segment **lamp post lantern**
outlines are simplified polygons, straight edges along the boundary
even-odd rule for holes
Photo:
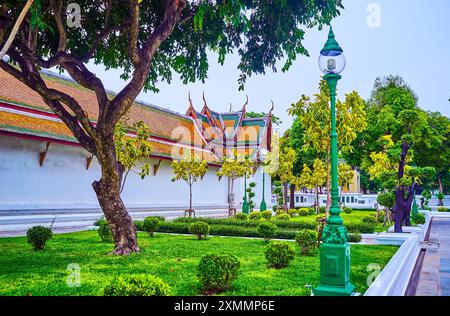
[[[331,26],[330,29],[328,39],[323,49],[321,50],[319,60],[319,68],[324,74],[324,78],[328,84],[330,96],[331,130],[330,134],[331,160],[331,201],[330,215],[323,231],[322,238],[323,243],[320,248],[320,285],[314,290],[315,295],[324,296],[341,296],[350,295],[354,292],[355,286],[351,284],[349,279],[350,273],[350,246],[348,242],[349,235],[340,215],[338,180],[338,154],[336,120],[336,91],[337,83],[341,78],[340,73],[344,70],[346,63],[345,57],[342,49],[335,39]]]
[[[247,174],[245,174],[244,179],[244,195],[243,200],[242,211],[243,213],[248,215],[249,213],[249,205],[247,199],[247,188],[246,184]]]
[[[260,204],[260,210],[261,212],[267,210],[267,206],[265,200],[265,173],[263,169],[262,187],[262,200]]]

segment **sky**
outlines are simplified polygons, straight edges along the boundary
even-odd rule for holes
[[[357,91],[365,100],[369,97],[374,81],[377,77],[393,74],[401,75],[418,95],[420,107],[426,110],[438,111],[450,118],[450,41],[448,35],[450,28],[450,0],[380,0],[376,1],[360,0],[344,0],[344,10],[332,23],[336,39],[344,50],[347,64],[338,87],[338,98],[344,98],[346,92]],[[274,114],[282,119],[281,131],[288,129],[293,119],[286,113],[289,106],[297,101],[302,94],[311,95],[316,92],[321,73],[317,63],[318,54],[326,41],[328,30],[307,29],[304,44],[311,57],[298,57],[290,70],[284,73],[267,70],[266,75],[254,75],[248,80],[244,91],[238,91],[238,56],[228,55],[224,66],[217,64],[217,55],[211,54],[209,58],[210,66],[206,82],[184,85],[176,75],[171,84],[163,83],[158,84],[159,93],[141,93],[137,99],[185,114],[188,105],[188,94],[190,90],[195,108],[199,110],[203,107],[202,94],[204,90],[209,108],[219,112],[228,112],[231,102],[233,110],[240,110],[248,94],[249,99],[247,111],[268,112],[271,106],[271,99],[275,104]],[[119,78],[120,70],[105,70],[99,65],[88,66],[102,79],[109,90],[120,91],[125,83]]]

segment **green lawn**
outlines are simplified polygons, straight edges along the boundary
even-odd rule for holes
[[[112,248],[112,244],[100,242],[96,231],[81,232],[55,235],[48,243],[44,251],[32,251],[25,237],[0,238],[0,295],[100,295],[103,287],[117,274],[149,273],[159,276],[171,286],[175,295],[199,295],[199,285],[195,274],[197,265],[201,256],[209,252],[222,250],[235,254],[242,263],[242,272],[232,289],[224,294],[229,295],[309,295],[309,290],[305,288],[305,284],[317,285],[319,280],[319,264],[318,251],[307,257],[297,256],[288,268],[280,270],[267,269],[263,252],[265,244],[262,240],[225,237],[210,237],[206,240],[198,240],[193,237],[158,234],[152,239],[144,233],[139,233],[140,254],[124,257],[112,256],[107,254]],[[376,263],[384,267],[398,248],[395,246],[351,245],[352,261],[351,279],[361,293],[367,289],[366,280],[371,271],[367,272],[367,266],[371,263]],[[81,270],[81,288],[66,286],[67,266],[72,263],[80,264]]]

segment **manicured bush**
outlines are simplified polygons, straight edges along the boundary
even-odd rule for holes
[[[327,213],[326,212],[326,207],[322,206],[320,206],[319,209],[321,214]]]
[[[103,295],[106,296],[167,296],[171,294],[171,289],[169,285],[159,278],[153,275],[145,274],[137,274],[135,275],[131,275],[119,276],[113,279],[110,284],[103,289]]]
[[[247,214],[242,213],[238,213],[233,217],[238,220],[246,221],[248,218]]]
[[[269,220],[271,219],[272,215],[272,211],[268,210],[261,212],[262,219],[263,218]]]
[[[240,262],[233,254],[222,252],[218,253],[213,253],[203,256],[200,261],[197,270],[197,276],[201,285],[204,294],[210,294],[219,293],[231,288],[233,282],[238,276],[240,269]]]
[[[113,241],[113,237],[111,229],[107,221],[105,220],[103,220],[98,223],[99,228],[98,229],[98,233],[102,242],[111,242]]]
[[[106,220],[104,216],[102,216],[96,220],[93,224],[95,226],[99,226],[100,222],[101,222]]]
[[[375,220],[371,216],[372,219],[370,223],[362,222],[346,222],[345,225],[347,229],[350,233],[357,233],[355,232],[364,233],[374,233],[376,225]]]
[[[288,210],[288,215],[291,217],[295,217],[299,215],[299,214],[297,209],[292,209]]]
[[[251,212],[249,215],[249,219],[252,220],[259,220],[261,217],[261,212],[257,211],[253,211],[255,212]]]
[[[349,242],[360,242],[362,238],[360,233],[356,232],[357,233],[353,233],[349,234]]]
[[[343,207],[343,210],[345,214],[351,214],[352,213],[352,209],[348,207]]]
[[[443,207],[439,207],[437,208],[438,212],[449,212],[450,210],[450,209]]]
[[[195,222],[190,225],[189,228],[189,232],[197,236],[198,239],[206,239],[206,237],[209,233],[210,231],[210,227],[208,223],[201,221],[197,222]]]
[[[275,211],[275,215],[277,216],[282,214],[286,214],[286,212],[282,209],[278,209]]]
[[[38,250],[43,250],[48,240],[52,238],[53,234],[51,228],[46,227],[42,226],[38,225],[40,226],[34,226],[27,230],[27,239],[28,243],[32,245],[33,249]]]
[[[299,231],[297,234],[295,239],[297,244],[299,245],[301,252],[302,255],[307,255],[311,249],[312,249],[316,246],[318,237],[316,231],[303,229],[304,230]]]
[[[383,211],[379,211],[377,212],[378,216],[378,223],[383,223],[384,221],[385,212]]]
[[[308,208],[309,212],[309,215],[313,215],[317,213],[316,212],[315,208],[311,207]]]
[[[283,268],[288,266],[290,262],[294,259],[295,255],[295,249],[291,242],[275,241],[271,241],[266,248],[265,253],[265,257],[268,262],[268,266],[278,269]]]
[[[153,236],[155,231],[156,231],[160,224],[160,219],[156,217],[147,217],[144,219],[143,226],[144,231],[148,232],[148,233],[152,238]]]
[[[137,231],[144,231],[144,230],[143,226],[144,222],[143,220],[135,220],[134,223],[135,227]]]
[[[420,213],[416,215],[417,216],[412,217],[412,220],[414,224],[419,225],[419,224],[422,225],[426,222],[426,219],[424,215]]]
[[[290,220],[290,216],[288,214],[284,213],[284,214],[277,215],[275,218],[276,220],[281,221],[288,221]]]
[[[322,220],[326,218],[326,215],[324,214],[320,214],[316,216],[316,219],[317,221]]]
[[[298,211],[298,215],[303,217],[305,216],[309,216],[310,214],[310,209],[306,208],[300,208]]]
[[[372,224],[376,224],[376,218],[372,215],[370,216],[365,216],[362,218],[362,222]]]
[[[266,221],[259,224],[257,230],[259,235],[267,241],[276,236],[277,226],[274,224]]]

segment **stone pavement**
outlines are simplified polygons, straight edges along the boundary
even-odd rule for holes
[[[425,254],[415,295],[418,296],[450,296],[450,218],[442,218],[436,217],[432,221],[428,247]]]

